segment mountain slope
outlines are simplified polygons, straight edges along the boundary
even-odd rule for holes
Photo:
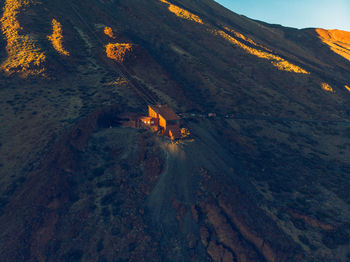
[[[343,261],[349,260],[350,166],[348,156],[350,149],[350,91],[349,32],[318,29],[297,30],[252,20],[231,12],[212,1],[173,0],[65,1],[5,0],[3,4],[0,47],[1,68],[0,157],[0,254],[3,261]],[[192,139],[173,143],[148,131],[121,127],[120,119],[125,112],[144,113],[149,103],[168,103],[179,113],[189,113],[183,124],[191,130]],[[196,117],[216,112],[217,118]]]

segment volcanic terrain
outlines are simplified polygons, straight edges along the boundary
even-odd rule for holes
[[[99,262],[126,261],[268,261],[350,261],[350,33],[338,30],[310,29],[299,30],[261,22],[233,13],[211,0],[3,0],[1,4],[0,69],[0,260],[6,262],[94,261]],[[191,133],[189,138],[172,141],[149,130],[123,126],[123,114],[145,114],[149,104],[167,104],[184,117],[183,124]]]

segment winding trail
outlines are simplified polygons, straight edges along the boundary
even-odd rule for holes
[[[189,128],[194,131],[194,141],[179,143],[172,143],[162,138],[159,138],[159,143],[164,152],[165,166],[166,168],[160,176],[156,185],[150,194],[147,200],[147,216],[153,227],[158,229],[162,238],[161,242],[165,249],[173,245],[174,239],[182,239],[181,243],[178,243],[179,252],[171,253],[172,257],[171,261],[184,261],[184,254],[188,248],[188,243],[186,239],[189,235],[198,235],[199,225],[194,221],[190,207],[198,203],[198,195],[203,177],[201,173],[202,169],[208,170],[210,174],[230,177],[240,189],[252,198],[258,201],[257,192],[253,185],[249,181],[241,164],[227,148],[217,142],[214,136],[206,129],[195,123],[189,123]],[[185,213],[179,218],[179,214],[176,209],[172,204],[174,200],[186,209]],[[233,168],[236,172],[231,172]],[[199,245],[199,249],[204,248]]]

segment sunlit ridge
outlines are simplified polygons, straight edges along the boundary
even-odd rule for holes
[[[332,51],[350,61],[350,32],[343,31],[339,30],[334,30],[316,29],[316,32],[322,42],[328,45]]]
[[[250,47],[238,40],[234,37],[221,30],[213,30],[212,32],[215,34],[220,36],[236,46],[240,47],[242,49],[248,53],[255,56],[268,60],[277,68],[280,70],[285,71],[304,74],[310,74],[309,72],[303,69],[302,68],[291,63],[285,59],[277,55],[270,53],[266,51],[260,50]],[[248,40],[250,40],[249,43],[254,43],[254,41],[246,37],[244,38]],[[259,46],[256,46],[261,48],[260,44]],[[264,50],[268,50],[267,48]]]

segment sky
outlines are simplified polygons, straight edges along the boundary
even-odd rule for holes
[[[274,24],[280,24],[284,26],[299,28],[308,28],[312,27],[316,28],[333,29],[338,29],[350,31],[350,0],[215,0],[220,4],[230,9],[236,13],[244,15],[250,18]]]

